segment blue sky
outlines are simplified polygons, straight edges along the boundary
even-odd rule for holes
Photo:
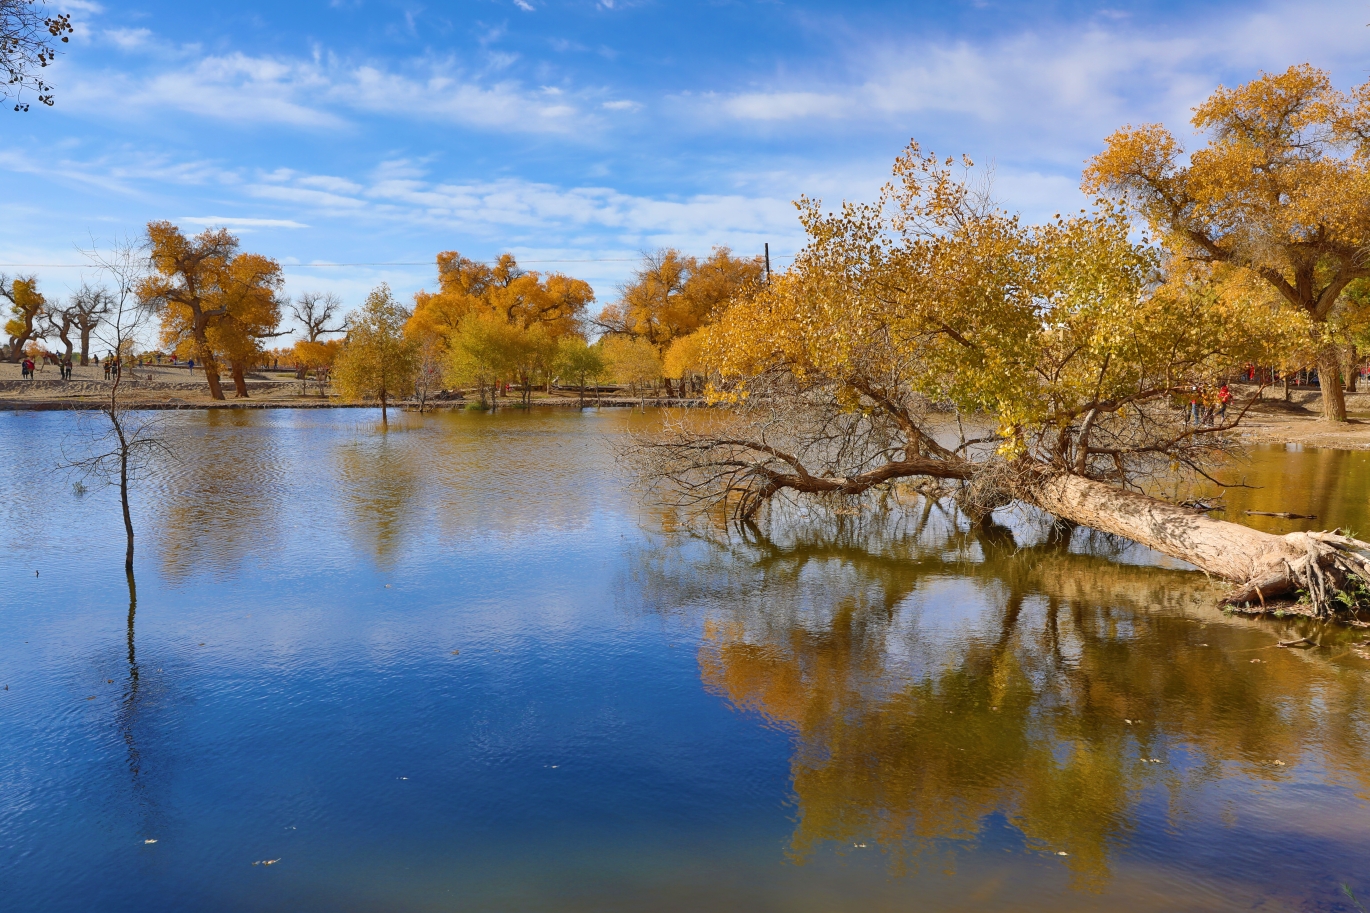
[[[929,148],[994,163],[996,195],[1034,220],[1084,203],[1077,188],[1081,166],[1119,124],[1161,121],[1183,131],[1190,108],[1214,89],[1307,59],[1348,87],[1367,79],[1370,2],[1172,3],[940,3],[592,0],[209,2],[52,2],[48,6],[70,12],[78,32],[49,77],[57,88],[57,107],[3,116],[0,263],[77,263],[76,247],[139,231],[148,219],[172,219],[188,230],[222,224],[285,266],[290,291],[335,290],[352,305],[381,280],[405,296],[434,282],[433,257],[448,248],[481,259],[512,249],[530,268],[580,275],[607,303],[641,251],[669,245],[702,254],[718,243],[755,253],[769,240],[777,267],[802,243],[791,201],[804,193],[830,201],[871,198],[910,136]],[[4,267],[7,272],[34,272],[58,296],[80,279],[76,269]],[[317,262],[417,265],[310,267]]]

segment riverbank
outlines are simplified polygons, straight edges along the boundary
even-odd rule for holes
[[[1370,450],[1370,393],[1346,394],[1349,422],[1339,423],[1323,421],[1321,414],[1321,398],[1317,389],[1297,389],[1292,391],[1289,402],[1283,401],[1282,391],[1277,388],[1267,388],[1264,399],[1249,411],[1241,427],[1243,439],[1253,443],[1295,444],[1307,447],[1349,450]],[[1239,401],[1252,391],[1233,387]]]
[[[128,371],[122,384],[123,402],[133,408],[155,410],[212,409],[308,409],[375,408],[379,403],[349,403],[332,392],[322,397],[313,381],[300,381],[292,371],[268,371],[248,375],[246,399],[233,397],[231,382],[225,377],[226,400],[212,400],[202,371],[191,372],[183,366],[154,366]],[[1347,405],[1352,419],[1345,424],[1322,421],[1317,389],[1295,389],[1286,403],[1279,388],[1267,388],[1262,401],[1249,411],[1241,429],[1243,438],[1252,443],[1294,444],[1309,447],[1349,450],[1370,450],[1370,393],[1347,394]],[[109,386],[100,367],[75,367],[71,381],[60,380],[55,366],[45,366],[34,380],[21,380],[18,365],[0,364],[0,411],[100,409],[107,400]],[[617,393],[585,396],[585,404],[604,407],[665,406],[699,406],[701,399],[633,397]],[[574,409],[582,403],[576,391],[556,390],[551,393],[534,392],[531,406]],[[425,409],[465,408],[473,402],[460,394],[428,400]],[[499,399],[501,409],[522,406],[517,394]],[[1233,386],[1239,402],[1254,389]],[[412,407],[414,403],[398,403],[395,408]]]
[[[315,382],[299,380],[292,371],[253,372],[246,381],[248,398],[235,398],[230,378],[223,378],[226,400],[213,400],[202,371],[192,372],[183,366],[153,366],[127,370],[121,384],[121,401],[130,408],[156,410],[209,409],[300,409],[374,408],[380,404],[345,402],[335,392],[321,395]],[[0,410],[21,411],[85,410],[102,408],[108,399],[110,383],[104,377],[102,367],[74,367],[72,380],[61,380],[55,366],[44,366],[33,380],[21,379],[19,365],[0,364]],[[531,404],[540,407],[577,408],[582,402],[577,391],[555,390],[550,394],[535,391]],[[584,404],[606,407],[640,406],[645,400],[616,392],[595,396],[589,392]],[[428,399],[425,409],[466,408],[472,401],[459,393]],[[665,406],[688,406],[701,404],[698,400],[648,397],[645,404]],[[515,394],[498,399],[499,408],[520,407],[522,398]],[[417,404],[396,403],[396,409]]]

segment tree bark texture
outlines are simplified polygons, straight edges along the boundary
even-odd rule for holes
[[[1341,358],[1336,346],[1328,344],[1319,349],[1317,363],[1323,408],[1323,416],[1326,421],[1347,422],[1345,397],[1341,377]]]
[[[235,397],[240,398],[248,398],[248,393],[245,381],[245,374],[243,362],[238,361],[231,362],[231,374],[235,390]]]
[[[1167,555],[1191,563],[1207,573],[1236,584],[1223,601],[1232,606],[1265,606],[1266,599],[1286,600],[1298,596],[1298,612],[1324,618],[1365,604],[1366,582],[1370,580],[1370,544],[1332,532],[1297,532],[1279,536],[1212,518],[1203,513],[1072,474],[1044,470],[1022,486],[1017,497],[1060,518],[1132,540]]]
[[[1255,579],[1286,561],[1303,557],[1305,550],[1290,542],[1287,536],[1278,536],[1235,523],[1214,519],[1205,514],[1141,494],[1067,473],[1042,472],[1016,492],[1019,498],[1057,517],[1132,540],[1174,558],[1186,561],[1217,577],[1239,583]]]

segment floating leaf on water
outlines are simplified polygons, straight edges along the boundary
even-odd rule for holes
[[[150,839],[145,839],[144,842],[145,845],[158,843],[158,841],[155,837]]]
[[[275,859],[255,861],[251,864],[255,866],[259,865],[263,865],[268,866],[273,865],[279,862],[280,858]]]
[[[452,652],[451,650],[451,655],[459,655],[460,650],[453,650]]]
[[[1062,857],[1070,855],[1067,852],[1063,851],[1059,851],[1055,854]]]

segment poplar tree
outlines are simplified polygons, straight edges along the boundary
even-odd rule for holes
[[[1086,193],[1107,193],[1144,218],[1167,247],[1188,260],[1243,274],[1270,292],[1274,298],[1310,318],[1325,419],[1342,422],[1347,420],[1338,344],[1326,326],[1344,290],[1352,282],[1370,274],[1370,81],[1347,94],[1334,89],[1327,73],[1305,63],[1231,89],[1220,87],[1195,111],[1191,124],[1210,138],[1208,144],[1188,154],[1172,134],[1159,124],[1122,128],[1108,138],[1105,150],[1092,160],[1083,180]],[[1267,303],[1258,297],[1248,303],[1259,308]]]
[[[417,364],[417,346],[405,333],[405,325],[412,314],[395,300],[388,285],[383,284],[371,292],[351,323],[345,344],[336,361],[335,379],[344,397],[350,400],[378,399],[381,405],[383,424],[388,425],[388,405],[391,400],[412,391]]]

